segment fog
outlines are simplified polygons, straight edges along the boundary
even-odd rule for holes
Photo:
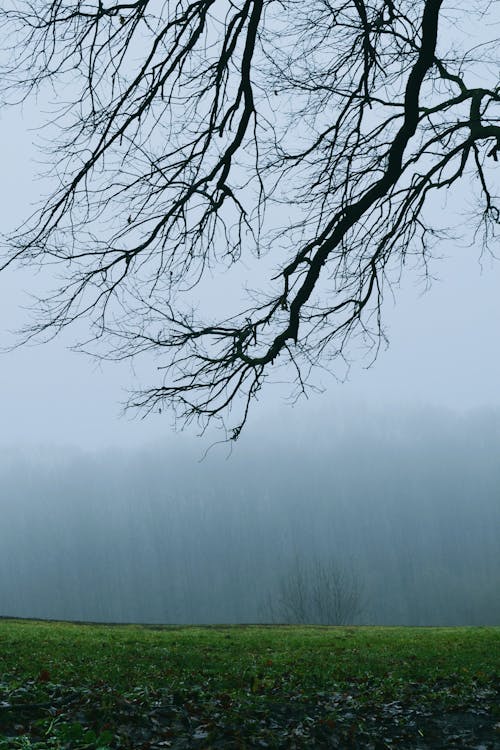
[[[202,444],[182,435],[141,450],[95,452],[46,450],[4,453],[1,463],[2,521],[0,532],[0,615],[116,622],[183,623],[217,623],[271,621],[269,602],[277,599],[280,581],[293,577],[296,566],[312,560],[334,560],[346,570],[354,571],[360,584],[361,606],[354,623],[426,625],[500,623],[500,546],[497,535],[500,528],[500,412],[475,411],[465,415],[438,409],[395,413],[346,409],[333,420],[317,414],[312,429],[290,410],[272,431],[253,429],[243,436],[228,459],[226,446],[215,446],[202,461]]]
[[[183,623],[259,622],[280,619],[278,602],[285,582],[294,582],[307,565],[335,563],[359,582],[359,608],[351,620],[356,623],[429,625],[500,624],[500,351],[498,347],[500,264],[476,245],[463,226],[474,199],[465,186],[455,205],[444,194],[431,210],[446,217],[453,232],[437,248],[426,278],[411,263],[384,302],[384,330],[391,344],[372,365],[356,351],[347,383],[335,382],[346,375],[327,362],[318,383],[328,394],[301,401],[293,411],[281,401],[290,391],[270,384],[253,405],[248,427],[228,458],[228,445],[205,451],[217,435],[196,440],[193,430],[171,434],[172,416],[167,409],[144,420],[118,417],[130,390],[149,386],[157,376],[157,363],[101,363],[68,350],[77,340],[86,340],[87,330],[78,326],[43,346],[4,351],[17,338],[10,334],[27,323],[26,307],[55,281],[37,268],[25,268],[0,275],[0,415],[0,615],[116,622]],[[4,167],[2,233],[21,225],[47,189],[33,142],[48,103],[41,97],[19,109],[3,108],[0,117]],[[220,279],[213,277],[208,300],[220,298]],[[467,17],[467,34],[481,33]]]

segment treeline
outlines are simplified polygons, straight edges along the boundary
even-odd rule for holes
[[[357,623],[431,625],[500,623],[500,461],[500,416],[494,415],[458,416],[446,413],[396,417],[375,414],[355,420],[345,416],[332,426],[321,422],[310,435],[299,425],[276,438],[245,439],[228,460],[216,451],[200,462],[201,445],[188,446],[181,441],[135,454],[76,455],[4,459],[0,469],[2,512],[0,532],[0,615],[105,621],[196,623],[270,621],[287,580],[292,586],[297,568],[332,563],[353,572],[359,585],[361,605],[351,617]]]

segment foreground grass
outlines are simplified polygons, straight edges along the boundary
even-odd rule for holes
[[[98,626],[5,620],[0,625],[0,748],[198,748],[307,747],[475,747],[467,742],[479,740],[484,748],[500,747],[498,692],[500,669],[500,628],[340,628],[257,626],[166,628],[130,626]]]

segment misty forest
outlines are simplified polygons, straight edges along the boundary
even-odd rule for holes
[[[500,620],[500,546],[497,539],[500,526],[500,414],[459,416],[438,410],[406,415],[346,415],[333,425],[318,418],[309,436],[296,422],[287,434],[278,430],[258,441],[249,439],[228,459],[214,448],[203,460],[199,444],[179,441],[130,455],[110,451],[101,455],[80,452],[3,458],[1,472],[4,502],[0,556],[0,609],[2,615],[111,622],[179,623],[304,622],[421,625],[486,625]],[[338,612],[318,614],[311,603],[293,613],[293,586],[314,587],[308,570],[318,564],[335,567],[331,578],[344,577]],[[350,592],[357,606],[346,600]]]

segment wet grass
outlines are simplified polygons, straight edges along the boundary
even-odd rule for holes
[[[211,679],[224,689],[245,690],[252,675],[259,673],[266,679],[278,678],[286,672],[304,688],[326,688],[333,682],[363,678],[367,675],[394,681],[402,679],[413,681],[457,677],[462,681],[491,679],[500,673],[500,628],[429,628],[246,626],[188,627],[98,626],[7,620],[0,623],[0,671],[17,680],[35,679],[42,670],[48,670],[53,681],[87,683],[103,680],[119,688],[127,689],[146,681],[154,688],[184,680],[194,673]]]
[[[64,623],[4,620],[0,621],[0,721],[0,748],[169,747],[289,747],[292,728],[302,726],[304,745],[324,742],[304,729],[304,716],[309,716],[316,730],[343,733],[343,715],[355,716],[360,738],[370,716],[392,725],[394,718],[386,706],[405,705],[405,715],[429,716],[437,711],[486,711],[490,718],[491,742],[496,742],[496,706],[500,673],[500,628],[279,627],[275,626],[169,627],[83,625]],[[301,748],[300,732],[293,742]],[[163,720],[153,712],[164,711]],[[139,741],[134,732],[141,730]]]

